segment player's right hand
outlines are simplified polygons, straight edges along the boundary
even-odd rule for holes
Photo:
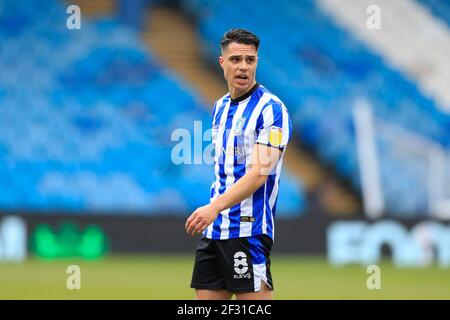
[[[198,208],[195,210],[187,220],[185,226],[187,233],[193,236],[196,234],[200,234],[218,217],[219,211],[213,204],[209,204]]]

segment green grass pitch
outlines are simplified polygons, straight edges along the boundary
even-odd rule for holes
[[[112,255],[98,261],[71,260],[44,261],[31,258],[22,264],[0,263],[0,299],[163,299],[194,299],[194,291],[189,288],[194,255],[179,254],[179,255]],[[329,265],[324,257],[292,256],[274,254],[272,258],[272,271],[275,288],[275,299],[428,299],[450,299],[450,270],[440,268],[436,266],[416,269],[397,269],[389,262],[381,263],[381,289],[369,290],[365,284],[369,276],[363,266],[349,266],[336,268]],[[67,279],[70,275],[66,273],[67,267],[72,264],[79,265],[81,270],[81,290],[69,290],[66,286]]]

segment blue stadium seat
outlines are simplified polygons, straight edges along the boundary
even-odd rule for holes
[[[334,165],[338,173],[348,180],[357,188],[361,188],[359,169],[357,162],[352,107],[355,100],[363,96],[371,102],[375,115],[406,129],[420,134],[446,147],[450,147],[450,115],[442,113],[435,102],[420,93],[415,84],[391,68],[350,34],[339,27],[325,14],[320,10],[314,1],[265,1],[263,5],[256,5],[256,1],[246,0],[242,6],[251,6],[252,10],[236,10],[230,6],[214,0],[191,1],[183,0],[184,7],[197,18],[199,33],[203,39],[207,53],[212,59],[218,55],[218,44],[222,34],[232,26],[248,28],[261,37],[260,61],[258,68],[258,79],[283,99],[289,110],[296,129],[305,144],[315,149],[325,163]],[[415,188],[415,199],[410,199],[411,183],[418,183],[418,173],[409,162],[404,163],[392,157],[381,157],[388,167],[398,167],[396,171],[405,172],[408,183],[396,185],[386,191],[394,215],[396,211],[406,214],[423,211],[427,204],[426,190]],[[450,4],[444,1],[418,0],[446,21],[450,21]],[[383,180],[391,179],[392,175],[383,173]]]
[[[114,18],[101,18],[94,21],[83,20],[82,30],[68,33],[65,24],[66,12],[62,3],[56,0],[45,0],[33,3],[4,0],[0,8],[0,71],[0,184],[0,209],[56,212],[60,210],[79,213],[96,211],[116,213],[126,211],[147,215],[162,213],[185,215],[209,201],[209,188],[213,178],[211,167],[206,165],[176,166],[170,161],[173,144],[170,140],[170,133],[177,128],[186,128],[192,132],[194,120],[202,120],[204,131],[210,126],[210,112],[205,109],[200,97],[176,75],[163,67],[140,39],[137,33],[125,27]],[[279,213],[299,214],[305,206],[302,187],[286,178],[287,192],[283,192],[285,199]],[[223,30],[217,28],[211,31],[219,38]],[[211,8],[207,1],[197,0],[198,5],[204,4]]]

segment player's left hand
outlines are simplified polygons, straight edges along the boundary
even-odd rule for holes
[[[187,233],[193,236],[196,234],[201,234],[217,217],[220,211],[211,204],[209,204],[198,208],[195,210],[187,220],[185,226]]]

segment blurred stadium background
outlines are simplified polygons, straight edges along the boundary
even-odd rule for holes
[[[208,202],[212,171],[208,164],[176,165],[170,158],[177,142],[170,138],[175,129],[183,128],[194,134],[194,121],[202,121],[203,131],[209,128],[212,103],[228,91],[217,62],[220,36],[231,27],[248,28],[262,39],[256,79],[284,100],[293,121],[295,134],[286,153],[278,203],[276,240],[273,250],[273,271],[277,299],[450,299],[450,59],[450,2],[446,0],[282,0],[241,0],[238,5],[216,0],[80,0],[71,2],[54,0],[26,1],[0,0],[0,299],[192,299],[193,292],[189,287],[196,241],[184,233],[184,221],[195,208]],[[81,267],[81,290],[66,289],[67,267],[75,264]],[[374,264],[381,267],[381,290],[368,290],[366,266]],[[192,141],[192,159],[201,155],[209,141]],[[377,21],[377,7],[382,27],[371,29],[367,21]],[[81,27],[71,29],[79,7]]]

